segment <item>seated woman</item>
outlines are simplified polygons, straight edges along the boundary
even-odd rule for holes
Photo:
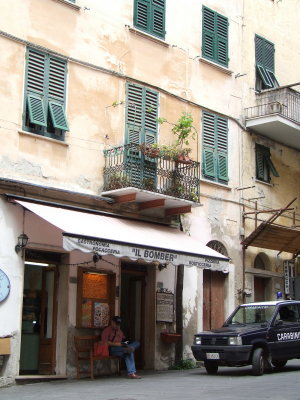
[[[131,342],[130,344],[124,344],[125,337],[120,327],[122,321],[119,316],[114,316],[111,320],[110,325],[104,329],[102,333],[101,340],[109,345],[109,349],[110,355],[115,356],[122,357],[125,361],[126,366],[128,374],[128,378],[133,379],[139,379],[142,378],[138,375],[136,375],[136,371],[134,353],[135,349],[139,347],[140,345],[138,341]]]

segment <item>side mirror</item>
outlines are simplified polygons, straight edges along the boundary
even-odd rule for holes
[[[277,326],[283,325],[283,321],[280,319],[278,320],[276,320],[274,325]]]

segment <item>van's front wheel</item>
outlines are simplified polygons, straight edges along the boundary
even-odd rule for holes
[[[252,358],[252,372],[254,376],[259,376],[264,374],[265,368],[265,362],[266,362],[264,354],[264,350],[261,348],[256,348],[253,353]]]

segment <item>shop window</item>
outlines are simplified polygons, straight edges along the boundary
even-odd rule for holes
[[[88,328],[102,328],[108,326],[110,319],[114,314],[115,290],[115,275],[99,271],[92,271],[79,268],[78,273],[77,300],[77,327]]]

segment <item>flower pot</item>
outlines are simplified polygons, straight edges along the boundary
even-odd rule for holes
[[[176,343],[181,337],[181,335],[176,333],[161,332],[161,339],[163,343],[167,344]]]
[[[177,162],[185,164],[191,164],[192,162],[190,158],[186,155],[180,154],[177,159]]]

